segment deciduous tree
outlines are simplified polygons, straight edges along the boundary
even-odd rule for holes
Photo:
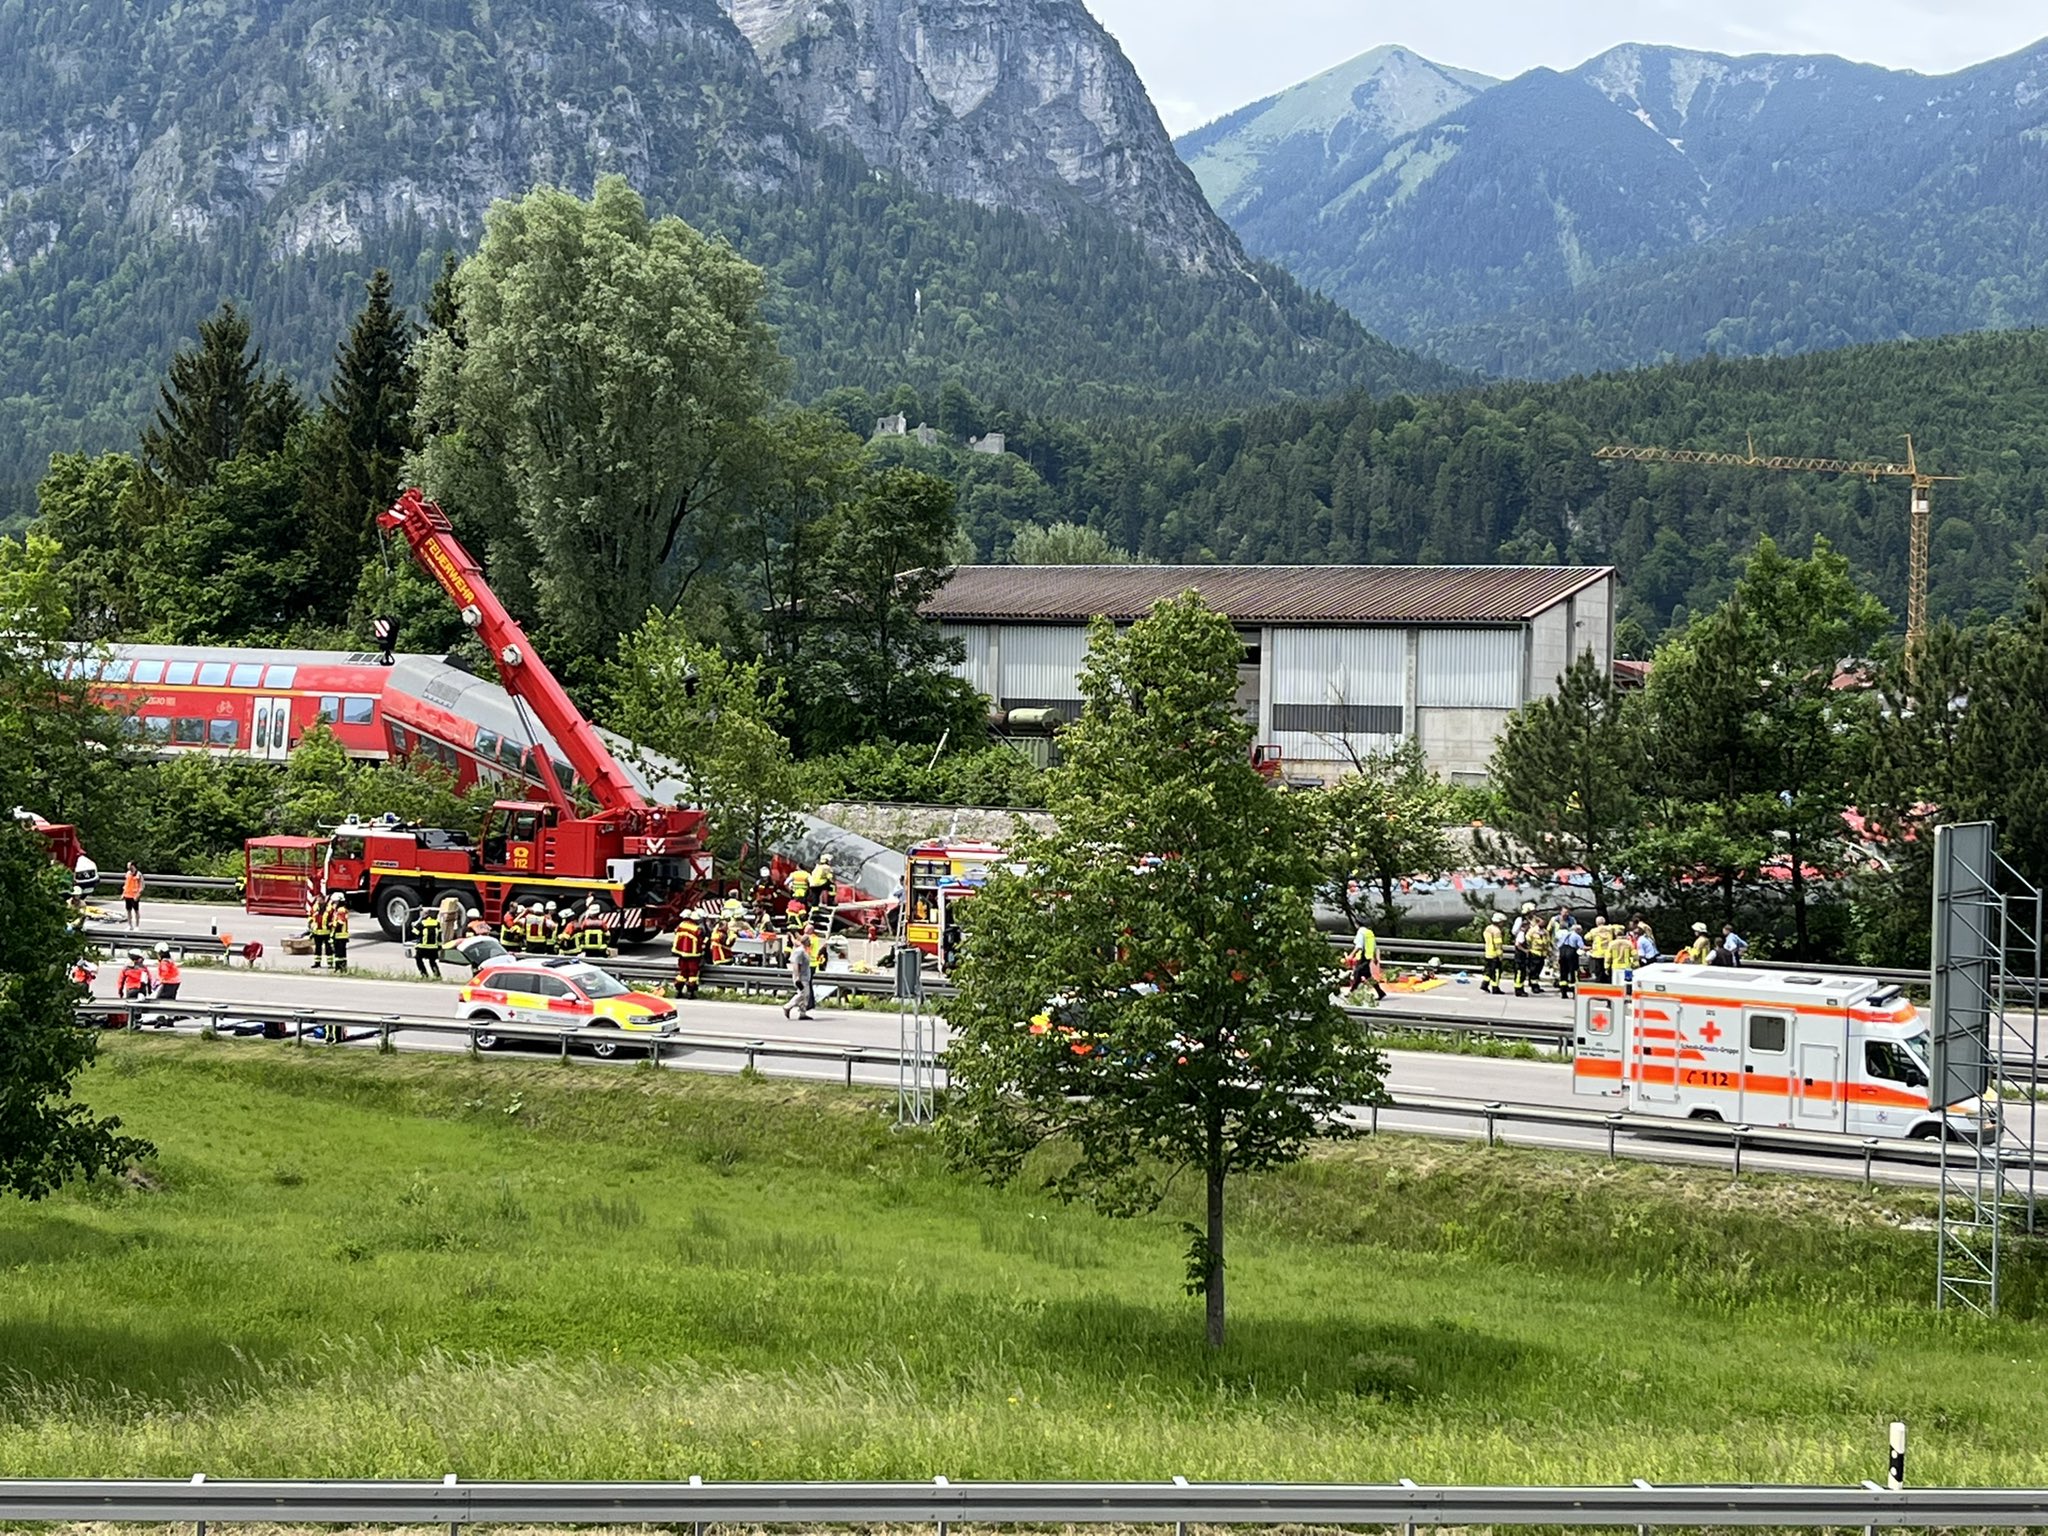
[[[1234,707],[1241,645],[1229,620],[1187,593],[1121,632],[1098,621],[1082,676],[1083,718],[1063,736],[1064,763],[1047,777],[1056,833],[1023,836],[1013,851],[1020,873],[1001,873],[967,908],[959,995],[949,1007],[951,1088],[940,1125],[954,1154],[998,1181],[1018,1177],[1037,1147],[1060,1144],[1046,1177],[1057,1192],[1120,1214],[1155,1208],[1178,1169],[1202,1180],[1205,1219],[1191,1230],[1188,1288],[1205,1296],[1207,1340],[1220,1347],[1225,1325],[1225,1193],[1229,1176],[1298,1160],[1317,1134],[1344,1134],[1338,1111],[1381,1094],[1381,1063],[1360,1026],[1332,1002],[1333,958],[1312,917],[1315,874],[1296,801],[1278,792],[1248,765],[1251,732]]]
[[[1456,846],[1449,828],[1456,810],[1448,787],[1429,769],[1419,744],[1409,740],[1389,750],[1351,753],[1351,771],[1330,787],[1304,797],[1319,864],[1331,893],[1354,922],[1363,910],[1350,891],[1354,880],[1378,893],[1378,924],[1389,933],[1399,931],[1398,887],[1405,878],[1439,878],[1456,860]]]

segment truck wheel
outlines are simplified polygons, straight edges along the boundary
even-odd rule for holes
[[[1942,1134],[1942,1127],[1935,1123],[1929,1122],[1915,1126],[1910,1134],[1910,1139],[1917,1141],[1930,1142],[1940,1139]]]
[[[380,927],[388,940],[395,942],[402,941],[412,913],[420,904],[419,894],[411,887],[406,885],[396,885],[379,890],[374,897],[375,913]]]
[[[1693,1120],[1717,1123],[1723,1122],[1723,1116],[1717,1111],[1703,1108],[1693,1110],[1688,1118]]]

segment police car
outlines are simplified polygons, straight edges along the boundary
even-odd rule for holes
[[[512,1023],[574,1029],[597,1028],[662,1040],[676,1033],[678,1013],[673,1003],[659,996],[631,990],[606,971],[573,957],[505,957],[486,960],[458,994],[457,1017],[475,1024]],[[592,1053],[608,1059],[626,1048],[624,1041],[602,1036],[588,1041]],[[474,1037],[479,1050],[511,1043],[515,1037],[480,1028]]]

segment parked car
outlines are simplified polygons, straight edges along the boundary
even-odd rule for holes
[[[458,994],[457,1017],[477,1024],[512,1023],[621,1032],[660,1039],[677,1033],[677,1009],[669,999],[629,989],[612,975],[575,957],[504,956],[485,960],[474,977]],[[588,1040],[590,1051],[605,1059],[616,1055],[626,1044],[606,1033]],[[507,1043],[514,1037],[481,1028],[474,1038],[479,1049],[489,1050]]]

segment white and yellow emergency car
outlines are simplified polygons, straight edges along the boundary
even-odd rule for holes
[[[1789,971],[1683,964],[1655,964],[1634,970],[1627,985],[1581,983],[1575,1005],[1573,1092],[1631,1113],[1879,1137],[1934,1139],[1943,1132],[1975,1140],[1990,1133],[1997,1120],[1991,1106],[1974,1097],[1939,1110],[1930,1104],[1928,1028],[1897,986],[1863,979]]]

